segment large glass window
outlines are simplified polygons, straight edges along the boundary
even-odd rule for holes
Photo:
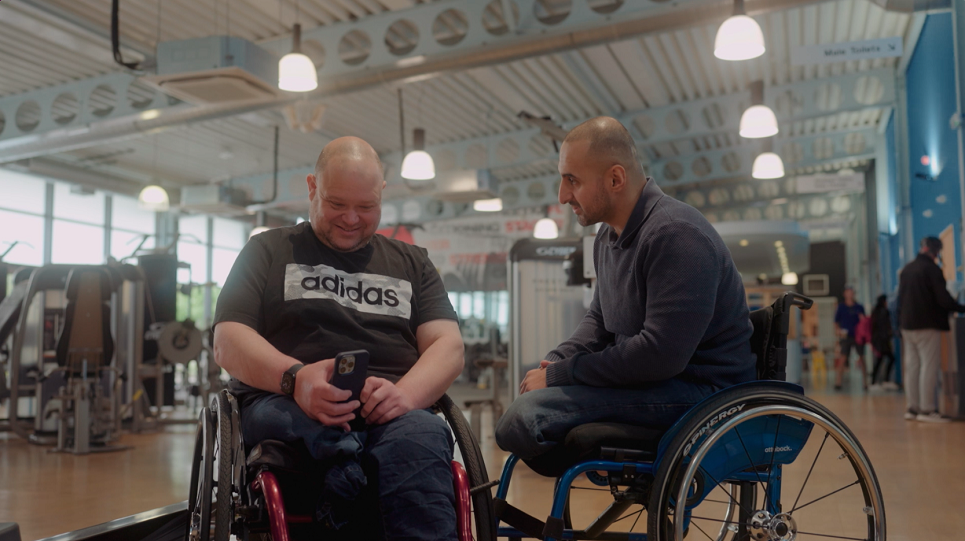
[[[156,225],[156,216],[155,212],[146,210],[139,208],[137,199],[118,195],[112,196],[112,211],[111,228],[149,234],[154,234]]]
[[[44,248],[44,217],[15,212],[0,210],[0,254],[6,251],[15,240],[18,244],[3,258],[4,262],[14,265],[42,266],[43,262]]]
[[[103,227],[55,219],[53,223],[53,232],[51,256],[51,262],[59,264],[83,264],[98,265],[104,263],[104,231]]]
[[[0,208],[4,209],[31,213],[41,215],[45,213],[45,199],[46,181],[34,177],[0,169]]]
[[[104,225],[105,219],[105,195],[100,191],[90,194],[74,193],[75,188],[71,185],[57,182],[54,187],[54,217],[69,220],[96,225]]]
[[[239,250],[246,244],[249,227],[245,223],[234,220],[219,218],[213,218],[213,234],[212,245],[224,248]]]
[[[156,216],[155,212],[144,210],[139,207],[136,199],[115,194],[112,198],[111,213],[111,241],[110,248],[111,256],[120,260],[132,255],[139,245],[144,249],[150,249],[155,247],[155,240]]]

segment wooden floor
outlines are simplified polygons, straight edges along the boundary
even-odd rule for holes
[[[33,446],[10,433],[0,433],[0,522],[19,522],[24,541],[46,537],[187,499],[190,457],[194,440],[193,427],[176,427],[159,434],[124,435],[120,442],[134,447],[121,452],[80,456],[48,453],[45,448]],[[899,394],[832,394],[816,391],[809,394],[832,409],[853,429],[871,458],[882,487],[887,508],[888,539],[895,541],[965,540],[965,422],[940,425],[903,421],[903,397]],[[548,515],[553,482],[520,466],[511,488],[510,502],[540,518]],[[609,501],[609,493],[582,491],[573,501],[574,520],[578,525],[594,518]],[[491,434],[482,442],[490,476],[497,477],[507,455],[495,447]],[[829,497],[819,513],[833,524],[850,509],[838,509]],[[814,486],[833,486],[840,481],[833,469],[823,473],[817,468]],[[483,415],[484,433],[492,434],[490,419]],[[642,517],[634,531],[645,531],[646,516]],[[691,539],[704,539],[703,535],[690,535]]]

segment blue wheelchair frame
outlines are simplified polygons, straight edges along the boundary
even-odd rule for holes
[[[593,460],[579,463],[569,468],[559,479],[555,487],[550,518],[562,521],[568,495],[574,481],[583,473],[604,471],[611,474],[622,474],[633,468],[633,473],[643,475],[653,475],[666,455],[671,443],[681,430],[692,422],[704,405],[710,403],[724,393],[736,394],[746,387],[758,387],[764,384],[775,389],[789,391],[803,395],[803,388],[798,385],[776,380],[763,381],[759,380],[729,387],[711,395],[693,407],[662,436],[658,445],[656,457],[653,462]],[[773,489],[768,490],[766,506],[768,512],[779,513],[781,467],[794,461],[801,448],[797,448],[791,452],[791,456],[783,456],[765,471],[746,472],[747,464],[731,465],[717,481],[721,482],[728,481],[765,482]],[[510,455],[505,463],[495,498],[506,500],[513,471],[520,459],[514,455]],[[782,435],[780,428],[772,431],[766,422],[767,418],[761,418],[763,422],[757,424],[757,430],[744,436],[749,440],[774,435],[772,446],[776,448],[779,444],[778,437]],[[520,538],[531,538],[531,536],[515,528],[500,525],[497,518],[497,537]],[[810,423],[804,423],[789,437],[802,436],[805,443],[810,432]],[[591,475],[586,476],[596,486],[608,486],[607,478]],[[628,533],[626,538],[632,541],[647,541],[647,533]],[[713,448],[708,458],[713,461],[715,456],[725,454],[719,441]],[[574,530],[564,528],[561,539],[573,539]],[[714,486],[712,486],[700,496],[701,501]],[[554,537],[546,536],[544,541],[557,541]]]

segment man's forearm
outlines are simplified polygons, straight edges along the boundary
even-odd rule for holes
[[[246,384],[265,391],[279,393],[282,374],[299,361],[280,352],[253,329],[240,323],[232,322],[222,322],[215,327],[214,348],[215,362],[232,376]]]
[[[396,385],[412,400],[414,408],[419,409],[428,408],[440,398],[462,371],[464,366],[464,345],[458,334],[454,337],[444,336],[436,340],[426,349],[406,375],[401,378]]]

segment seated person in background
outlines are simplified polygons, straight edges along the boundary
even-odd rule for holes
[[[570,130],[560,149],[560,204],[569,204],[583,227],[603,222],[594,242],[594,264],[598,279],[591,306],[572,336],[547,355],[538,368],[528,372],[520,386],[520,395],[497,424],[496,440],[500,447],[526,460],[537,457],[562,442],[573,427],[594,422],[614,422],[666,429],[696,403],[719,389],[756,378],[756,360],[748,344],[753,332],[742,280],[721,237],[699,211],[663,193],[654,180],[644,176],[631,135],[616,119],[600,116]]]
[[[307,176],[311,222],[269,230],[249,240],[231,270],[217,303],[214,348],[216,362],[232,375],[231,388],[239,397],[242,413],[241,430],[248,447],[267,439],[304,443],[313,457],[335,465],[326,474],[318,517],[322,521],[341,528],[349,504],[366,484],[375,484],[382,515],[382,533],[386,539],[456,539],[456,522],[450,465],[453,443],[446,422],[426,409],[441,397],[463,368],[463,345],[453,310],[441,280],[425,250],[374,234],[380,221],[383,168],[375,150],[360,138],[345,137],[332,141],[322,150],[313,173]],[[370,351],[369,376],[360,397],[365,430],[349,431],[358,401],[343,403],[351,393],[331,385],[334,358],[339,352],[361,349]]]

